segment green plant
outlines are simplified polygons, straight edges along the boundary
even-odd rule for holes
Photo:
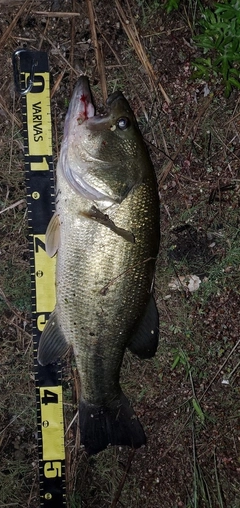
[[[72,508],[80,508],[82,505],[81,497],[79,493],[77,492],[71,495],[70,494],[69,503],[69,507]]]
[[[203,32],[194,38],[195,42],[203,51],[206,57],[196,59],[194,63],[195,69],[193,76],[195,77],[209,79],[213,76],[222,78],[225,88],[225,93],[228,97],[233,87],[240,89],[239,72],[240,74],[240,0],[231,0],[230,2],[224,3],[218,3],[214,4],[214,10],[208,9],[202,11],[202,19],[198,22]]]
[[[30,271],[28,267],[25,262],[20,263],[16,263],[9,260],[8,261],[5,266],[1,267],[0,272],[0,278],[1,286],[3,286],[5,291],[4,292],[0,291],[0,311],[6,306],[6,299],[4,302],[4,293],[6,293],[7,300],[9,300],[9,303],[17,308],[22,311],[30,311],[31,307],[30,284]]]
[[[179,7],[180,0],[167,0],[167,1],[164,6],[168,14],[174,10],[178,9]]]
[[[174,360],[172,366],[172,370],[176,368],[178,365],[182,365],[185,369],[186,373],[186,377],[188,377],[190,381],[192,390],[192,399],[191,397],[192,407],[196,415],[202,424],[203,422],[204,424],[205,416],[199,402],[198,403],[197,397],[195,391],[194,383],[192,375],[192,369],[190,365],[188,356],[185,353],[181,348],[174,350]]]
[[[240,89],[240,26],[240,0],[235,0],[225,1],[224,0],[220,3],[215,3],[212,8],[206,8],[198,1],[194,8],[195,15],[196,7],[198,5],[201,16],[197,23],[200,28],[201,33],[193,38],[198,47],[202,50],[205,56],[197,58],[194,62],[194,71],[192,75],[195,78],[203,78],[209,80],[213,77],[222,79],[225,89],[225,93],[228,98],[233,88]],[[168,14],[180,7],[180,0],[167,0],[164,6]]]

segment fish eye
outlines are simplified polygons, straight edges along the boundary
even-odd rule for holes
[[[123,130],[127,129],[130,125],[130,122],[129,118],[125,117],[122,117],[117,120],[117,125],[119,129]]]

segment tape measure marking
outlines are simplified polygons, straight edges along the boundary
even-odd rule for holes
[[[48,256],[45,250],[45,235],[33,235],[32,242],[33,240],[34,247],[35,277],[36,299],[36,312],[40,313],[45,311],[52,312],[55,306],[56,297],[55,294],[55,284],[53,284],[53,280],[55,280],[55,271],[56,259]]]
[[[42,432],[42,447],[44,460],[56,461],[57,460],[64,460],[65,456],[63,423],[62,404],[62,389],[61,385],[56,387],[46,388],[40,387],[41,414]],[[61,467],[59,465],[59,471],[61,471]],[[48,477],[55,477],[53,476],[48,476],[44,475]],[[58,425],[60,421],[61,425]],[[46,470],[44,465],[44,471]],[[61,474],[57,475],[61,477]]]
[[[37,350],[40,337],[46,323],[55,305],[55,258],[49,258],[45,250],[45,232],[55,208],[52,151],[52,142],[49,77],[47,56],[45,52],[30,51],[23,48],[13,53],[13,62],[15,82],[22,98],[23,129],[27,193],[31,276],[34,365],[36,386],[39,463],[40,503],[41,508],[66,508],[65,473],[65,460],[63,407],[60,364],[41,367],[37,361]]]

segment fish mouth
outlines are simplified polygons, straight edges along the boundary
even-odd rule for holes
[[[65,121],[63,143],[67,150],[62,150],[60,155],[61,163],[65,177],[72,188],[78,193],[89,200],[98,201],[102,201],[106,207],[110,206],[116,201],[108,195],[103,193],[101,189],[94,188],[85,180],[84,176],[91,167],[91,157],[88,153],[88,161],[81,161],[82,174],[80,176],[78,168],[69,160],[67,147],[68,147],[73,131],[73,137],[76,130],[83,124],[88,128],[92,128],[87,124],[91,121],[91,125],[102,124],[103,119],[107,117],[108,113],[105,115],[95,115],[95,109],[91,92],[87,76],[82,75],[78,80],[73,93],[69,106]]]
[[[77,120],[77,124],[80,125],[84,122],[86,122],[88,128],[94,127],[95,124],[101,128],[103,125],[108,123],[111,110],[116,108],[116,105],[122,102],[123,100],[125,104],[126,102],[123,95],[121,91],[116,91],[109,95],[106,102],[106,113],[96,115],[95,108],[93,102],[92,94],[90,88],[88,78],[83,74],[78,80],[74,90],[72,98],[70,102],[66,118],[65,125],[66,133],[68,128],[69,122],[73,117]]]
[[[96,114],[92,96],[87,76],[82,75],[78,80],[70,104],[68,113],[71,118],[72,114],[77,120],[78,125],[85,123],[86,128],[93,131],[101,130],[110,127],[109,123],[111,114],[114,110],[118,110],[121,102],[125,100],[122,92],[116,91],[109,95],[106,102],[106,112],[102,114]],[[111,122],[114,120],[115,114],[114,114]]]
[[[93,104],[92,96],[87,77],[82,75],[78,80],[73,93],[69,106],[65,122],[65,130],[67,135],[70,121],[73,117],[77,119],[78,126],[88,119],[94,117],[95,113],[95,108]]]

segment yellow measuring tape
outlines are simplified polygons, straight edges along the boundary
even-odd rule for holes
[[[50,314],[55,306],[55,258],[49,258],[45,250],[45,231],[54,211],[55,203],[52,151],[52,139],[48,61],[46,52],[31,51],[23,48],[13,52],[13,64],[15,83],[17,90],[22,96],[23,130],[28,210],[29,238],[31,274],[32,306],[34,361],[36,388],[39,459],[40,506],[46,508],[66,508],[64,430],[61,373],[60,364],[55,364],[43,367],[37,363],[37,352],[39,339]]]

